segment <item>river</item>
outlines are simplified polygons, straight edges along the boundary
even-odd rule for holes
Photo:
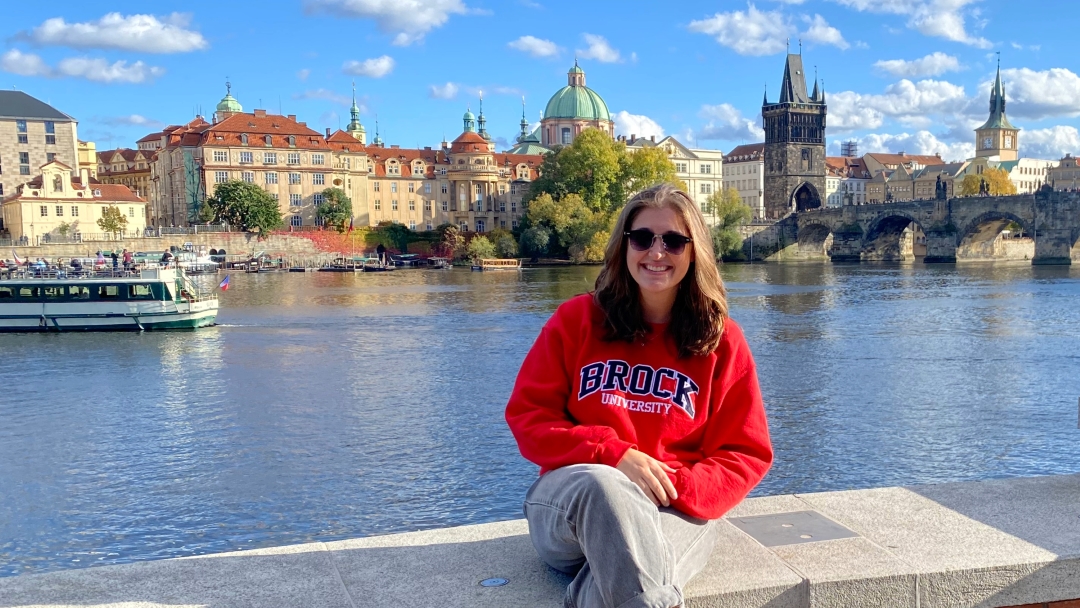
[[[597,267],[488,272],[407,270],[378,274],[234,274],[215,327],[188,333],[0,335],[0,576],[520,518],[520,502],[537,469],[521,458],[501,414],[518,368],[544,321],[561,301],[590,289]],[[754,495],[1080,472],[1077,402],[1080,395],[1080,268],[1016,265],[914,266],[761,264],[724,267],[733,317],[744,329],[756,359],[776,451],[776,463]]]

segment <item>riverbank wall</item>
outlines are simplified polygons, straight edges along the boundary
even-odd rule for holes
[[[1080,474],[750,498],[717,523],[719,541],[706,568],[685,587],[686,608],[966,607],[1078,608],[1080,601]],[[251,606],[355,608],[373,606],[502,608],[513,606],[559,606],[569,579],[540,562],[529,540],[525,520],[495,523],[40,574],[0,578],[0,607],[101,608],[120,606]]]
[[[158,237],[125,238],[111,241],[88,241],[80,243],[46,244],[35,246],[16,246],[11,249],[22,258],[34,259],[44,257],[50,260],[60,257],[91,257],[99,250],[121,250],[125,248],[131,251],[165,251],[171,246],[182,247],[189,242],[197,249],[204,245],[208,249],[223,249],[229,254],[242,254],[249,255],[257,251],[290,255],[317,255],[322,253],[312,240],[301,235],[285,234],[272,234],[260,242],[255,233],[237,232],[209,232],[194,234],[164,235]],[[10,251],[0,251],[0,258],[10,259]]]

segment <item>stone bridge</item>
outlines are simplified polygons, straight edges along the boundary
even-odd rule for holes
[[[1071,264],[1073,259],[1080,263],[1080,193],[1053,192],[1048,189],[1035,194],[998,197],[972,197],[862,205],[804,211],[795,216],[798,244],[797,257],[809,259],[830,259],[837,262],[870,261],[910,261],[921,257],[925,263],[951,263],[959,260],[1030,259],[1033,264]],[[1002,239],[1002,232],[1011,222],[1021,226],[1020,238]]]

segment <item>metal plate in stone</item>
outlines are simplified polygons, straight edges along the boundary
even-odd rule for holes
[[[800,511],[787,513],[734,518],[727,520],[766,547],[770,547],[857,537],[857,533],[827,518],[815,511]]]

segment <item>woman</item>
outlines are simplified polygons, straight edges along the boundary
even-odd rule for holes
[[[578,296],[561,305],[544,327],[522,365],[505,414],[523,456],[541,467],[541,476],[528,491],[524,506],[532,541],[541,558],[552,567],[575,577],[567,590],[566,607],[669,608],[683,604],[682,587],[706,565],[715,540],[714,521],[739,502],[760,481],[772,462],[772,451],[753,360],[740,328],[728,318],[724,287],[716,267],[709,230],[690,196],[669,185],[660,185],[635,195],[622,210],[605,253],[605,262],[592,294]]]

